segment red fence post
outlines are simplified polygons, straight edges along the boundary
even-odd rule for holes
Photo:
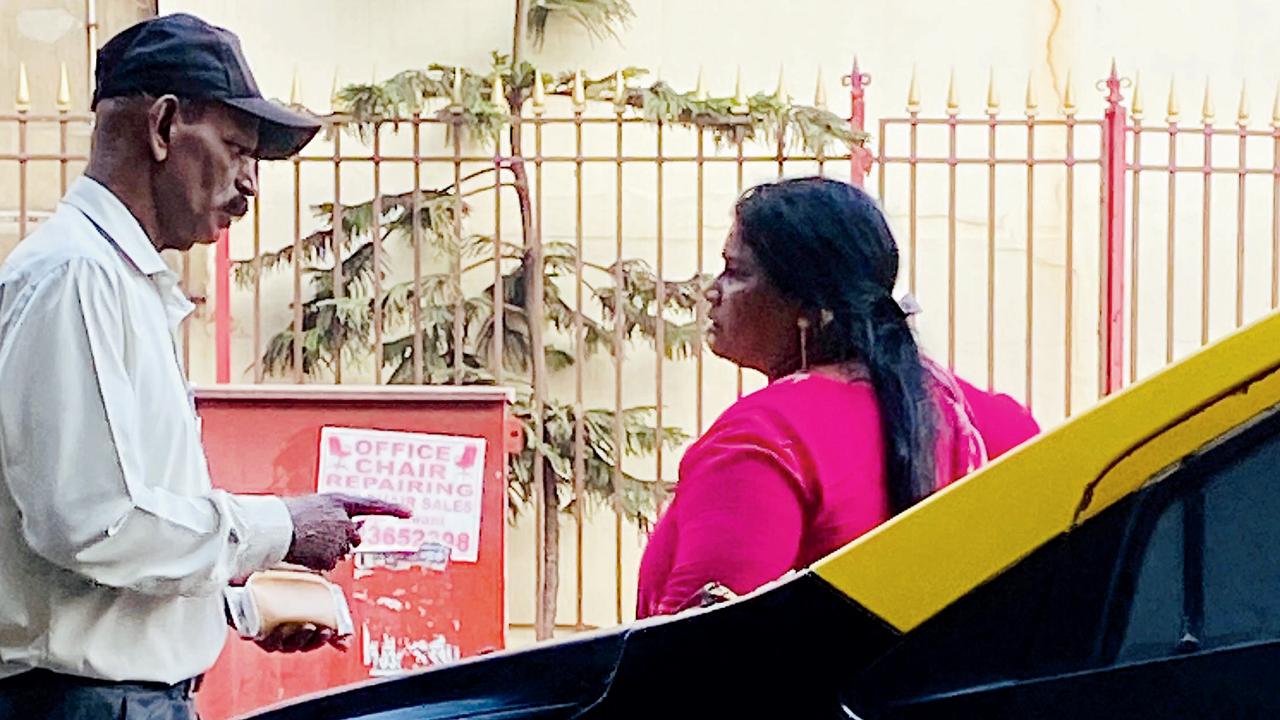
[[[855,56],[851,74],[844,79],[850,90],[851,106],[850,127],[855,135],[865,133],[865,87],[870,84],[871,76],[861,72]],[[862,188],[872,163],[872,153],[861,144],[855,144],[851,151],[851,183]]]
[[[230,330],[231,322],[230,299],[230,276],[229,231],[223,230],[216,241],[215,274],[215,337],[216,383],[230,383]]]
[[[1103,125],[1102,150],[1102,176],[1101,191],[1104,214],[1103,241],[1104,263],[1102,305],[1100,309],[1100,334],[1104,393],[1110,394],[1122,388],[1124,383],[1124,311],[1125,223],[1126,205],[1125,190],[1127,123],[1125,108],[1120,104],[1123,98],[1120,93],[1121,82],[1113,62],[1110,74],[1105,83],[1108,93]]]

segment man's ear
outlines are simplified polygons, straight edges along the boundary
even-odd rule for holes
[[[164,95],[153,102],[148,111],[148,142],[154,162],[163,162],[168,158],[173,126],[178,119],[179,99],[173,95]]]

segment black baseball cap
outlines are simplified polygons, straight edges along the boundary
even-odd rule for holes
[[[316,119],[265,99],[257,87],[236,35],[188,14],[171,14],[143,21],[126,29],[106,43],[97,54],[96,85],[91,107],[95,109],[101,100],[145,94],[155,96],[170,94],[183,98],[219,102],[258,118],[260,122],[256,156],[263,159],[283,159],[295,155],[315,136],[321,125]]]

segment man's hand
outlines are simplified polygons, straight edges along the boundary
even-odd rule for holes
[[[342,558],[360,543],[359,526],[352,518],[359,516],[377,515],[407,518],[411,515],[409,510],[397,505],[379,500],[339,494],[318,494],[284,499],[293,521],[294,531],[292,543],[284,561],[320,571],[332,570]]]
[[[279,652],[283,653],[308,652],[330,645],[343,652],[350,648],[350,637],[337,637],[333,630],[308,623],[306,624],[286,624],[278,627],[266,637],[254,642],[266,652]]]

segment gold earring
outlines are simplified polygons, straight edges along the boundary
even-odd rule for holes
[[[800,370],[808,370],[807,345],[810,323],[807,318],[801,317],[797,321],[800,337],[801,365]]]

